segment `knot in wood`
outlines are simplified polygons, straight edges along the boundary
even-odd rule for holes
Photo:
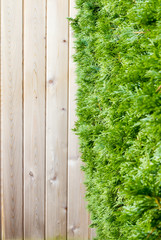
[[[30,171],[29,174],[32,178],[34,175],[32,171]]]
[[[51,79],[47,82],[49,82],[49,84],[53,84],[54,82],[55,81]]]

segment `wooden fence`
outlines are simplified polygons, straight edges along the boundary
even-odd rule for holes
[[[90,220],[85,207],[83,177],[79,167],[81,163],[76,136],[71,132],[75,119],[75,95],[76,91],[74,65],[72,61],[73,47],[73,41],[72,32],[68,24],[67,17],[75,15],[74,0],[1,0],[1,32],[0,36],[1,40],[1,138],[0,146],[1,150],[1,225],[1,239],[68,239],[83,240],[92,239],[94,232],[88,228]]]

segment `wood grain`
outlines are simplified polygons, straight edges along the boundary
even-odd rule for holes
[[[5,239],[14,239],[22,237],[22,1],[18,0],[1,0],[1,165],[3,170],[2,177],[3,181],[2,218],[2,223],[4,229]]]
[[[63,239],[60,237],[66,238],[67,199],[67,124],[67,114],[68,110],[67,106],[68,94],[68,19],[67,21],[68,13],[68,0],[48,0],[47,11],[47,84],[47,109],[46,128],[47,138],[46,150],[47,172],[47,217],[46,221],[47,229],[47,239]]]
[[[75,65],[73,61],[72,55],[74,54],[74,45],[73,40],[74,42],[73,33],[70,27],[70,34],[69,57],[69,124],[68,147],[68,238],[73,239],[87,240],[89,236],[88,231],[88,213],[86,209],[86,203],[84,199],[85,192],[85,188],[83,183],[84,179],[83,174],[80,168],[82,164],[80,157],[80,154],[78,148],[78,140],[74,133],[71,130],[74,126],[76,120],[75,111],[76,106],[75,105],[75,96],[77,89],[75,82],[76,77],[75,72]],[[70,17],[74,17],[76,13],[76,9],[74,7],[76,1],[72,0],[70,2]]]
[[[1,90],[0,94],[1,100],[0,110],[1,116],[0,122],[1,132],[0,138],[1,166],[1,193],[0,200],[1,210],[0,215],[1,219],[0,226],[1,234],[0,239],[31,239],[35,240],[46,239],[62,239],[83,240],[92,239],[95,235],[94,230],[89,229],[88,225],[90,221],[84,198],[85,192],[83,173],[80,169],[81,163],[77,137],[72,131],[76,119],[75,114],[75,96],[77,89],[75,82],[75,65],[73,61],[74,47],[72,30],[69,31],[67,18],[69,13],[71,17],[75,16],[74,0],[1,0],[1,36]]]
[[[93,237],[96,237],[96,231],[93,227],[91,230],[90,228],[90,238],[91,240],[95,238]]]
[[[25,232],[25,238],[34,239],[44,239],[45,219],[44,215],[45,197],[44,192],[45,194],[45,36],[46,2],[45,0],[25,0],[24,3],[24,160],[25,180],[24,178],[25,188],[24,192],[25,208],[24,212]]]

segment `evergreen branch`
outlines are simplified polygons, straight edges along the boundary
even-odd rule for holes
[[[161,210],[161,204],[158,198],[155,198],[155,201],[159,207],[159,210]]]
[[[159,224],[155,227],[154,227],[147,237],[148,238],[152,235],[154,231],[156,231],[159,226],[161,226],[161,224]],[[158,239],[159,239],[159,238],[158,237]]]
[[[154,199],[156,204],[157,204],[159,208],[156,209],[161,210],[161,202],[160,204],[161,198],[157,197],[153,197],[146,195],[145,197],[149,199]]]
[[[157,228],[156,226],[155,228],[153,228],[151,232],[148,234],[147,238],[149,238]]]
[[[161,89],[161,85],[157,88],[156,92],[158,92],[158,90],[160,94],[160,91],[159,90]]]
[[[102,111],[102,109],[99,103],[98,104],[99,110]]]
[[[139,32],[134,32],[132,33],[139,34],[145,34],[147,32],[140,31],[142,32],[137,31]]]
[[[146,1],[130,0],[108,0],[108,5],[106,0],[76,0],[77,14],[76,19],[70,19],[76,40],[74,60],[77,64],[77,83],[78,87],[77,102],[77,113],[78,119],[75,125],[75,132],[79,136],[81,155],[83,161],[86,178],[85,184],[87,188],[86,195],[89,205],[88,209],[91,211],[94,224],[97,228],[97,235],[96,240],[113,239],[131,239],[132,235],[133,240],[157,238],[160,234],[161,228],[157,226],[161,218],[161,200],[156,193],[156,189],[160,189],[160,169],[158,165],[161,154],[161,146],[160,142],[161,130],[160,126],[161,114],[160,110],[161,100],[157,93],[161,93],[160,76],[160,65],[161,57],[158,52],[161,45],[160,30],[160,20],[161,12],[160,1],[150,0]],[[121,202],[124,207],[119,206]],[[97,99],[95,94],[97,91]]]
[[[159,235],[157,239],[157,240],[161,239],[161,235]]]

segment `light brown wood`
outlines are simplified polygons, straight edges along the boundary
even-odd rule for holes
[[[95,238],[93,237],[96,237],[96,231],[93,227],[91,230],[90,228],[90,238],[91,240]]]
[[[1,0],[1,161],[3,172],[1,187],[3,183],[2,206],[2,228],[6,227],[3,233],[3,239],[5,233],[5,239],[14,239],[22,237],[22,161],[22,1],[18,0]]]
[[[88,239],[93,240],[96,236],[96,230],[94,228],[90,228],[89,226],[88,238]],[[92,223],[90,216],[90,213],[89,216],[89,225]]]
[[[82,164],[80,157],[80,154],[78,148],[78,140],[74,133],[71,130],[74,126],[76,120],[75,111],[75,96],[77,89],[75,82],[76,78],[75,69],[75,65],[73,61],[72,55],[74,54],[74,46],[73,39],[74,41],[73,34],[70,27],[70,31],[69,60],[69,121],[68,150],[68,238],[72,239],[87,240],[89,236],[88,231],[88,213],[86,209],[86,203],[84,199],[85,192],[85,188],[83,183],[84,179],[83,174],[80,168]],[[70,5],[70,17],[74,17],[76,13],[74,6],[75,1],[71,0]]]
[[[45,219],[44,215],[45,195],[45,125],[45,57],[45,30],[46,8],[46,0],[24,0],[24,149],[25,189],[24,205],[25,207],[24,215],[25,229],[25,239],[44,239]]]
[[[47,9],[47,84],[46,82],[47,90],[47,109],[46,128],[47,138],[46,150],[47,172],[47,217],[46,221],[47,229],[47,239],[61,239],[61,237],[66,238],[67,201],[67,129],[67,114],[68,110],[67,106],[68,96],[68,40],[68,0],[48,0]]]
[[[0,121],[1,131],[0,143],[1,167],[0,183],[1,189],[0,203],[1,231],[0,239],[23,239],[30,240],[51,239],[85,240],[95,237],[94,230],[87,227],[90,221],[86,206],[84,198],[85,192],[83,172],[79,169],[82,164],[78,147],[78,139],[72,131],[75,120],[75,95],[77,91],[75,69],[72,56],[74,52],[73,34],[71,28],[69,33],[67,15],[75,16],[74,0],[1,0],[1,74],[1,105],[0,109],[1,117]],[[69,44],[68,34],[70,39]]]

